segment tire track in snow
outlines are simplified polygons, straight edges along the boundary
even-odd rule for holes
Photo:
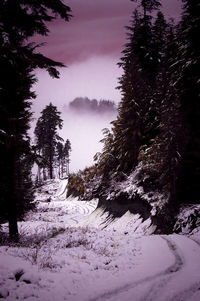
[[[179,293],[174,295],[169,301],[180,301],[178,300],[185,301],[191,300],[192,296],[197,292],[200,291],[200,281],[197,282],[188,288]],[[193,238],[187,236],[188,239],[195,243],[198,247],[200,250],[200,242],[197,240]],[[200,277],[200,271],[199,273],[199,279]],[[200,297],[200,292],[199,295]],[[200,299],[199,297],[198,300]]]
[[[179,272],[184,266],[184,261],[182,257],[177,250],[177,247],[174,241],[168,237],[164,236],[160,236],[161,238],[165,240],[167,244],[175,259],[175,261],[173,265],[168,268],[159,275],[152,279],[153,283],[148,291],[145,295],[141,300],[142,301],[150,301],[159,300],[159,297],[163,290],[169,282],[173,279],[176,274],[173,274]]]
[[[82,215],[86,215],[90,213],[90,212],[89,208],[86,208],[88,207],[81,204],[80,206],[80,204],[76,204],[73,208],[75,211]]]
[[[200,282],[196,283],[194,285],[187,289],[182,291],[181,293],[175,294],[173,298],[169,299],[169,301],[187,301],[191,300],[192,296],[197,292],[200,291]],[[195,300],[200,300],[199,296],[198,299]],[[200,297],[200,292],[199,295]]]
[[[145,301],[150,301],[150,300],[154,301],[156,296],[160,294],[160,290],[166,285],[166,282],[170,281],[173,276],[172,275],[173,273],[177,273],[183,266],[183,259],[182,257],[177,250],[176,244],[170,239],[163,236],[160,236],[160,238],[166,241],[168,247],[172,253],[174,257],[174,263],[166,269],[153,275],[145,277],[145,278],[139,280],[132,283],[129,283],[109,292],[107,292],[101,295],[96,298],[91,299],[88,301],[103,301],[111,299],[111,300],[115,300],[116,296],[120,294],[126,293],[127,291],[132,290],[142,285],[150,284],[151,286],[147,293],[146,293],[144,297],[143,297],[138,300]],[[155,285],[155,281],[159,280],[158,281]],[[163,278],[160,280],[161,276]],[[123,295],[122,298],[120,299],[123,299]]]
[[[74,213],[72,217],[70,217],[70,221],[71,220],[77,224],[78,224],[83,217],[87,216],[93,212],[95,210],[96,206],[94,203],[90,203],[86,201],[73,201],[68,203],[68,208]]]
[[[95,205],[91,204],[88,203],[90,202],[83,201],[79,201],[79,203],[74,204],[73,209],[74,209],[82,215],[87,215],[91,214],[94,209],[95,211]]]
[[[200,243],[192,238],[187,237],[183,236],[178,236],[178,241],[176,238],[176,244],[174,243],[176,247],[180,249],[183,254],[182,259],[184,255],[185,260],[182,260],[182,266],[178,271],[182,270],[181,273],[174,274],[175,277],[170,277],[167,279],[159,280],[158,283],[154,283],[151,290],[149,292],[145,297],[140,300],[143,301],[153,301],[157,300],[174,301],[187,301],[191,300],[195,301],[200,300],[200,268],[199,273],[194,276],[195,273],[194,268],[194,263],[195,261],[195,267],[197,263],[198,264],[200,257],[198,254],[200,254],[200,249],[199,251]],[[198,251],[196,250],[193,255],[190,253],[193,248],[198,246]],[[169,240],[168,244],[170,248],[174,246],[170,244],[171,240],[170,240],[165,237],[161,237],[166,240]],[[193,283],[187,287],[188,284],[191,280],[191,276]],[[189,257],[193,257],[193,261],[189,261]],[[169,295],[168,291],[171,291],[172,296]],[[188,242],[192,241],[192,245]],[[194,260],[195,256],[198,257]],[[196,294],[197,292],[197,296],[193,296]],[[183,245],[184,239],[185,241]],[[193,244],[195,242],[195,246]],[[171,272],[177,272],[176,271]]]

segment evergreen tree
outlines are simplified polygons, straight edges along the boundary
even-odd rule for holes
[[[65,165],[66,165],[66,176],[70,175],[69,174],[69,165],[70,161],[69,157],[70,158],[71,147],[71,143],[68,138],[65,143],[63,152]]]
[[[41,113],[41,117],[38,119],[34,133],[35,133],[36,139],[36,147],[37,147],[39,151],[45,159],[47,163],[47,166],[50,179],[54,178],[53,177],[53,173],[54,159],[56,152],[56,148],[58,141],[62,141],[63,139],[58,135],[57,130],[62,128],[63,122],[60,116],[61,114],[62,113],[58,112],[57,107],[52,105],[52,103],[48,104]]]
[[[118,163],[117,153],[115,153],[114,140],[114,136],[112,130],[111,132],[108,128],[103,129],[104,138],[99,142],[103,142],[103,149],[101,153],[97,153],[94,157],[94,161],[96,161],[96,170],[97,176],[99,179],[99,188],[95,187],[96,191],[93,192],[94,196],[98,196],[99,197],[104,194],[106,190],[109,186],[111,181],[112,175],[115,171],[115,169]]]
[[[58,141],[56,147],[56,155],[58,163],[58,172],[59,178],[63,178],[65,173],[65,176],[68,176],[69,174],[69,168],[70,158],[69,160],[71,149],[71,144],[69,140],[68,138],[64,144]]]
[[[58,175],[60,179],[63,177],[63,149],[64,147],[62,142],[58,141],[56,147],[56,155],[58,163]]]
[[[180,175],[180,154],[182,153],[183,145],[182,133],[184,132],[184,127],[180,109],[180,101],[179,92],[174,83],[177,78],[177,40],[174,27],[172,24],[167,28],[166,35],[166,41],[162,58],[161,68],[158,75],[156,91],[157,99],[161,99],[160,106],[160,118],[161,122],[160,127],[160,149],[162,153],[161,157],[162,165],[160,168],[160,174],[161,174],[159,182],[162,188],[166,187],[169,194],[169,199],[175,209],[178,196],[176,191],[178,183],[178,178]]]
[[[36,51],[38,46],[33,43],[28,43],[27,40],[37,34],[44,36],[48,34],[49,30],[46,24],[59,16],[68,22],[70,9],[59,0],[51,1],[40,0],[38,1],[32,1],[20,0],[16,1],[10,0],[2,0],[0,4],[0,96],[1,101],[0,110],[0,168],[6,172],[0,178],[0,190],[1,200],[4,210],[2,214],[9,222],[9,229],[10,237],[17,238],[18,234],[17,223],[18,214],[16,209],[19,207],[18,198],[18,187],[20,186],[21,199],[24,199],[26,195],[30,194],[30,188],[26,185],[30,172],[31,166],[26,165],[27,172],[19,176],[21,168],[24,168],[24,163],[30,154],[30,143],[27,134],[31,115],[30,110],[31,105],[30,100],[35,98],[35,94],[30,90],[35,80],[33,73],[35,68],[42,68],[47,70],[51,76],[58,77],[59,74],[56,68],[64,66],[62,63],[56,62],[44,56]],[[18,184],[19,178],[21,182]]]
[[[173,84],[174,74],[175,71],[173,67],[175,60],[177,46],[174,31],[173,24],[167,24],[161,12],[158,12],[156,20],[153,27],[153,38],[154,48],[157,54],[158,63],[157,72],[151,104],[149,109],[152,119],[149,128],[153,125],[154,129],[157,129],[157,133],[151,141],[151,144],[147,144],[142,147],[139,156],[143,166],[142,170],[146,175],[148,174],[152,187],[157,185],[157,188],[170,194],[173,194],[172,187],[176,181],[174,174],[176,169],[174,163],[178,158],[180,150],[180,145],[178,137],[181,132],[181,118],[179,112],[179,99],[177,95],[177,88],[176,90]],[[145,157],[145,149],[148,150]]]
[[[141,4],[140,5],[142,8],[144,16],[146,16],[149,11],[150,13],[154,10],[158,9],[161,6],[160,1],[156,0],[140,0]],[[138,0],[132,0],[130,1],[137,2],[138,2]]]
[[[18,51],[15,54],[14,49],[9,49],[10,46],[8,42],[4,41],[0,48],[0,97],[1,101],[0,110],[0,127],[1,131],[0,140],[0,166],[4,173],[0,175],[1,189],[1,202],[3,206],[1,213],[5,219],[9,221],[9,230],[10,236],[14,238],[18,236],[17,219],[20,200],[24,200],[24,208],[26,201],[28,202],[27,196],[29,188],[25,183],[28,179],[30,175],[30,170],[22,175],[21,174],[21,169],[23,165],[23,158],[29,156],[30,149],[29,144],[29,139],[27,135],[27,131],[29,127],[30,113],[30,103],[26,100],[33,98],[33,93],[29,90],[34,82],[34,78],[30,74],[32,69],[26,61],[24,62],[23,54]],[[3,29],[0,34],[2,38],[4,34]],[[23,207],[21,203],[21,208]]]
[[[137,10],[134,12],[130,26],[127,27],[128,31],[128,38],[129,42],[125,45],[126,47],[122,54],[124,54],[119,65],[123,68],[124,72],[123,76],[120,79],[120,88],[122,92],[122,101],[119,107],[119,112],[117,120],[114,124],[114,145],[117,155],[118,162],[115,168],[128,174],[137,164],[137,159],[140,146],[149,141],[156,135],[157,125],[155,115],[154,101],[152,101],[153,93],[155,86],[155,81],[158,70],[158,51],[155,46],[150,12],[158,7],[159,5],[158,1],[142,1],[141,5],[143,9],[143,14],[139,13]]]

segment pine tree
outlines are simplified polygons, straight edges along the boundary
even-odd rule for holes
[[[65,173],[65,176],[68,176],[69,174],[69,166],[70,160],[71,144],[69,140],[70,139],[67,139],[64,145],[59,141],[57,142],[56,149],[56,155],[58,163],[58,172],[59,178],[63,178]]]
[[[112,123],[113,127],[111,132],[107,130],[105,132],[105,137],[102,141],[104,145],[103,151],[100,155],[96,156],[97,162],[97,171],[101,176],[101,183],[97,192],[101,197],[112,191],[111,182],[122,181],[131,173],[138,163],[138,156],[141,146],[151,141],[156,135],[158,126],[152,113],[155,108],[152,99],[154,93],[156,78],[158,71],[159,60],[154,41],[152,19],[150,12],[159,7],[159,1],[145,1],[141,3],[143,9],[142,13],[135,9],[129,26],[126,27],[127,31],[128,41],[123,52],[123,56],[119,65],[123,70],[123,74],[119,80],[119,88],[122,94],[122,100],[119,106],[117,119]]]
[[[58,141],[56,147],[56,155],[58,163],[58,175],[60,179],[63,177],[63,149],[64,147],[62,142]]]
[[[141,145],[151,140],[156,134],[155,130],[157,125],[149,125],[153,119],[155,123],[155,117],[154,108],[151,110],[153,103],[152,99],[156,76],[158,71],[158,51],[156,51],[153,38],[153,33],[150,12],[158,7],[159,5],[158,1],[142,1],[141,5],[143,9],[143,13],[142,15],[137,11],[135,11],[132,18],[131,25],[127,27],[128,31],[128,38],[129,42],[125,45],[124,55],[119,65],[123,68],[124,73],[120,80],[120,84],[119,88],[121,89],[123,98],[119,108],[119,112],[117,120],[114,124],[115,142],[119,163],[117,168],[126,173],[133,169],[137,164],[138,151]]]
[[[61,114],[57,109],[57,107],[52,105],[52,103],[50,103],[50,104],[46,106],[44,110],[42,110],[41,115],[37,122],[36,127],[34,132],[36,137],[36,147],[37,147],[39,151],[45,159],[47,163],[47,166],[50,179],[53,179],[53,173],[54,159],[56,152],[57,141],[62,141],[63,139],[58,135],[57,130],[62,128],[63,122],[63,121],[60,116]]]
[[[171,25],[167,27],[166,36],[166,42],[164,45],[164,50],[161,67],[157,79],[157,90],[156,88],[157,99],[161,99],[160,106],[160,118],[161,122],[160,127],[160,148],[162,151],[162,160],[163,164],[160,169],[161,173],[160,182],[161,187],[167,187],[169,195],[169,199],[175,208],[176,207],[177,199],[177,192],[178,178],[180,174],[180,162],[183,144],[182,134],[184,130],[183,122],[180,110],[180,101],[179,92],[173,82],[176,81],[178,73],[177,70],[177,38],[175,34],[175,28],[172,23]]]
[[[94,161],[96,161],[95,169],[96,173],[96,175],[99,179],[99,184],[100,184],[98,188],[96,186],[95,189],[96,191],[93,192],[94,196],[98,196],[99,197],[103,194],[105,194],[106,188],[108,188],[110,184],[112,175],[115,171],[118,163],[117,153],[115,153],[114,140],[114,135],[112,131],[111,132],[108,128],[103,129],[104,138],[99,142],[103,142],[103,148],[102,152],[97,153],[94,157]]]
[[[70,143],[69,139],[67,139],[64,146],[63,152],[65,165],[66,165],[66,176],[70,175],[69,174],[69,165],[70,161],[69,157],[70,159],[71,145],[71,141]]]
[[[132,0],[130,1],[137,2],[141,2],[140,6],[142,7],[144,16],[146,16],[149,11],[150,13],[154,10],[158,9],[161,6],[160,1],[156,0]]]
[[[4,216],[9,222],[9,229],[10,237],[17,238],[18,234],[17,221],[18,215],[17,211],[18,205],[18,189],[19,185],[17,178],[21,179],[20,187],[25,187],[21,191],[21,199],[23,199],[30,189],[25,184],[27,175],[18,177],[19,171],[24,165],[24,156],[28,158],[30,150],[30,143],[27,134],[31,115],[30,110],[31,104],[30,100],[35,98],[35,94],[30,90],[35,80],[33,73],[35,68],[42,68],[47,70],[51,76],[58,78],[59,74],[56,67],[64,67],[62,63],[56,62],[44,56],[37,51],[38,46],[33,43],[29,43],[27,40],[37,34],[44,36],[49,32],[46,22],[54,20],[58,16],[67,21],[69,20],[70,14],[70,8],[62,3],[60,0],[50,1],[41,0],[37,1],[32,1],[20,0],[16,1],[10,0],[2,0],[0,3],[0,95],[1,102],[0,109],[0,168],[6,172],[0,176],[1,201],[4,209]],[[28,148],[23,146],[28,144]],[[26,174],[30,174],[30,170]]]
[[[30,169],[23,177],[20,175],[20,171],[23,164],[23,157],[29,155],[29,139],[27,135],[27,131],[29,127],[30,113],[29,109],[31,105],[26,101],[34,96],[30,90],[30,89],[34,81],[33,76],[30,75],[31,68],[28,62],[24,62],[23,55],[20,53],[11,54],[13,50],[8,48],[7,42],[2,45],[0,49],[0,87],[1,85],[0,94],[1,103],[0,110],[0,121],[1,135],[0,139],[1,143],[0,148],[0,161],[1,170],[4,170],[4,175],[0,175],[0,181],[2,184],[1,196],[5,205],[4,208],[5,215],[4,216],[9,222],[9,232],[11,237],[14,238],[18,236],[17,222],[17,207],[19,207],[19,201],[23,199],[29,201],[26,198],[28,187],[24,183],[30,175]],[[21,196],[19,200],[19,186],[25,190],[21,189]],[[0,34],[3,35],[3,30]]]

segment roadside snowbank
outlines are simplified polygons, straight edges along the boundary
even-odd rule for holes
[[[135,235],[148,235],[153,234],[156,228],[152,223],[150,218],[144,221],[143,220],[139,214],[133,214],[129,211],[126,212],[122,217],[118,218],[112,218],[112,216],[109,216],[109,213],[104,211],[103,208],[97,208],[91,215],[87,217],[79,223],[79,226],[89,227],[93,227],[97,228],[102,229],[106,228],[108,230],[112,230],[122,232],[128,232]]]

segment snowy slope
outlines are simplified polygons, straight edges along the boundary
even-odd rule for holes
[[[63,183],[48,182],[47,186],[42,188],[37,193],[38,204],[37,211],[29,214],[25,221],[19,223],[20,232],[22,236],[20,244],[11,245],[6,239],[7,225],[3,225],[4,239],[0,247],[0,298],[10,301],[19,300],[40,301],[90,301],[94,300],[125,301],[163,301],[187,301],[200,301],[200,245],[195,241],[195,234],[190,238],[183,235],[171,235],[167,236],[150,235],[146,236],[134,235],[131,227],[134,227],[133,219],[138,226],[142,224],[139,217],[134,217],[128,213],[120,220],[109,223],[108,227],[104,229],[100,224],[105,221],[100,211],[96,210],[97,202],[82,202],[72,199],[60,201],[59,196],[65,191]],[[91,225],[95,215],[99,221],[94,229]],[[46,201],[50,197],[51,201]]]

